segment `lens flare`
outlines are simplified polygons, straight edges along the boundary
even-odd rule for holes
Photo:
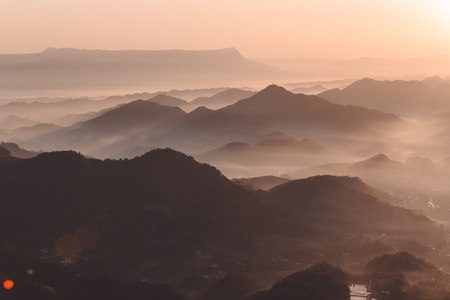
[[[9,279],[8,279],[4,281],[3,284],[3,288],[7,290],[11,290],[14,286],[14,281]]]

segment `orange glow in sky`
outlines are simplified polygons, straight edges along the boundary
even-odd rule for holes
[[[2,0],[0,6],[0,18],[2,22],[0,29],[0,53],[22,53],[39,52],[48,47],[69,47],[89,49],[211,49],[235,47],[247,58],[284,58],[307,57],[342,58],[375,57],[398,58],[450,54],[450,1],[446,0],[296,0],[239,0],[216,1],[196,0],[187,1],[181,0],[129,0],[125,1],[87,0],[70,1],[52,0],[29,1],[25,0]]]

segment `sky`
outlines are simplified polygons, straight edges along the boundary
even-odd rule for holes
[[[338,58],[347,59],[363,57],[406,58],[440,55],[450,55],[450,0],[238,0],[75,0],[0,0],[0,53],[37,53],[49,47],[61,48],[104,49],[118,50],[127,49],[152,50],[173,49],[202,50],[235,47],[247,58],[265,59],[312,58]]]

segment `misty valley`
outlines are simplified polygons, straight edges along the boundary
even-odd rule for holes
[[[234,48],[210,51],[94,51],[71,49],[48,49],[39,54],[0,56],[0,277],[4,288],[0,290],[0,299],[172,299],[183,300],[394,299],[450,299],[450,79],[435,76],[412,80],[383,80],[360,77],[354,79],[295,81],[298,75],[247,60]]]

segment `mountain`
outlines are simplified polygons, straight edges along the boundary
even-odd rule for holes
[[[364,278],[370,278],[370,288],[376,298],[383,298],[383,295],[390,294],[389,299],[405,299],[409,298],[430,299],[444,299],[449,296],[449,292],[447,288],[448,274],[425,260],[414,255],[408,252],[399,252],[391,254],[386,254],[375,257],[367,263],[364,270]]]
[[[213,167],[196,162],[193,158],[169,149],[157,149],[130,160],[99,160],[86,158],[72,151],[44,153],[33,158],[0,160],[0,180],[2,188],[0,226],[9,230],[1,230],[1,246],[11,249],[25,248],[34,253],[49,252],[43,256],[58,262],[62,260],[77,273],[92,273],[113,276],[121,280],[149,278],[158,282],[175,282],[187,276],[220,276],[217,274],[257,274],[288,270],[326,259],[333,262],[343,262],[342,252],[351,253],[351,257],[343,261],[360,261],[374,254],[378,256],[394,246],[406,251],[410,250],[410,246],[397,244],[398,240],[409,240],[419,244],[434,245],[439,238],[439,229],[430,220],[413,212],[388,205],[371,195],[360,191],[360,183],[354,183],[355,179],[326,176],[288,182],[266,192],[253,192],[236,186]],[[380,233],[385,233],[390,239],[381,240]],[[356,238],[357,243],[349,243]]]
[[[408,157],[404,162],[391,159],[383,153],[365,159],[354,162],[349,161],[337,163],[319,164],[315,166],[291,172],[289,174],[295,178],[303,178],[311,176],[329,174],[340,176],[356,176],[373,186],[396,196],[387,201],[400,206],[415,209],[428,210],[427,214],[432,214],[437,220],[445,219],[447,204],[448,191],[446,187],[446,181],[449,175],[448,164],[444,161],[436,163],[427,158],[415,156]],[[386,174],[396,174],[392,176]]]
[[[182,150],[189,153],[198,153],[208,149],[214,148],[232,140],[239,140],[257,135],[262,132],[262,124],[242,115],[237,115],[222,111],[213,111],[201,106],[188,114],[178,107],[160,105],[150,100],[137,100],[127,104],[120,105],[101,114],[94,118],[62,129],[47,135],[39,137],[34,141],[43,146],[39,149],[73,149],[97,157],[105,158],[134,157],[137,152],[142,153],[154,148],[163,147],[170,147]],[[163,102],[167,100],[175,101],[167,96],[157,97]],[[116,144],[121,144],[120,148],[114,148]],[[137,151],[135,149],[145,149]]]
[[[11,157],[20,158],[29,158],[37,156],[39,154],[38,152],[30,151],[20,148],[17,144],[13,143],[9,143],[1,142],[0,147],[6,149]]]
[[[170,96],[162,94],[159,94],[147,100],[153,102],[166,106],[177,106],[181,108],[187,106],[189,106],[189,102],[185,101],[185,100]]]
[[[18,128],[11,132],[11,135],[15,138],[17,138],[25,140],[31,140],[42,135],[49,134],[56,131],[60,129],[60,127],[56,125],[52,124],[37,124],[35,125],[26,127],[22,127]]]
[[[218,147],[230,141],[242,140],[260,134],[264,129],[264,124],[246,116],[225,111],[219,110],[215,111],[204,107],[200,107],[184,115],[167,125],[162,132],[155,136],[155,132],[151,130],[143,131],[140,136],[147,137],[147,145],[151,145],[155,147],[162,145],[182,150],[189,153],[199,153],[203,152],[207,149]]]
[[[401,116],[424,116],[428,117],[440,112],[450,110],[450,107],[447,100],[450,95],[450,83],[446,81],[441,81],[430,83],[429,78],[422,81],[407,81],[401,80],[387,81],[382,81],[366,78],[355,82],[342,90],[338,89],[333,89],[319,94],[318,96],[332,102],[347,105],[357,105],[380,110],[397,114]]]
[[[290,90],[293,93],[298,94],[300,93],[305,94],[309,94],[313,95],[318,94],[327,90],[329,90],[328,89],[321,85],[313,85],[315,86],[307,87],[300,87]]]
[[[345,106],[331,103],[319,97],[300,94],[294,94],[281,87],[274,85],[270,85],[255,95],[247,99],[242,100],[234,104],[221,109],[227,112],[244,115],[263,122],[273,130],[278,130],[290,134],[294,134],[297,136],[301,133],[322,133],[325,131],[329,134],[335,133],[358,134],[363,134],[367,135],[371,129],[379,129],[384,126],[402,123],[402,120],[395,115],[383,113],[375,110],[371,110],[356,106]]]
[[[339,268],[323,262],[301,271],[296,272],[281,280],[276,283],[267,291],[260,292],[247,299],[252,300],[266,300],[289,299],[305,299],[328,300],[343,300],[350,299],[349,280],[349,275]]]
[[[231,142],[244,142],[268,132],[278,131],[283,132],[293,138],[273,137],[256,146],[268,152],[280,149],[285,151],[323,153],[322,147],[340,148],[347,153],[365,147],[372,153],[375,143],[381,143],[380,151],[388,143],[392,144],[397,142],[387,137],[393,126],[410,126],[396,116],[354,106],[344,106],[331,103],[315,96],[297,95],[277,86],[273,85],[250,97],[216,111],[201,106],[186,114],[181,108],[160,105],[151,101],[137,100],[95,112],[91,112],[75,116],[67,116],[68,110],[78,111],[79,100],[74,100],[52,103],[12,103],[7,105],[25,107],[28,112],[33,108],[40,107],[36,113],[43,113],[52,107],[58,107],[59,112],[48,115],[64,123],[64,116],[72,120],[92,118],[61,129],[46,135],[32,136],[33,140],[16,140],[29,148],[47,151],[71,149],[100,158],[132,157],[137,153],[160,147],[170,147],[192,154],[197,154],[220,147]],[[83,100],[90,107],[104,107],[109,103],[117,103],[124,99],[114,98],[107,100]],[[186,102],[160,95],[153,100],[161,103],[186,107]],[[123,145],[116,151],[110,148],[116,143]],[[375,140],[370,144],[365,141],[368,136]],[[244,177],[266,174],[246,174]],[[126,142],[131,141],[127,150]],[[358,148],[351,143],[359,143]]]
[[[145,51],[133,50],[120,50],[116,51],[98,50],[88,50],[64,48],[60,49],[50,48],[39,53],[18,55],[0,55],[0,88],[6,93],[28,93],[48,91],[70,91],[75,92],[86,91],[125,90],[149,88],[156,89],[178,86],[212,86],[220,84],[233,85],[244,80],[248,82],[268,79],[293,77],[293,73],[281,71],[268,66],[247,60],[234,48],[198,51],[178,50]]]
[[[287,136],[281,132],[274,131],[266,135],[260,136],[250,141],[257,147],[263,149],[269,150],[277,152],[278,151],[282,152],[284,149],[286,152],[291,151],[295,152],[314,153],[322,153],[326,151],[320,144],[313,140],[305,138],[301,140],[298,140],[292,137]]]
[[[259,189],[264,190],[268,190],[274,187],[287,182],[292,179],[290,179],[282,177],[272,176],[268,175],[270,176],[263,176],[251,178],[236,178],[232,179],[233,182],[238,185],[252,190],[257,190]]]
[[[290,153],[301,154],[301,153],[308,154],[316,154],[323,153],[326,151],[320,144],[313,140],[305,138],[301,140],[297,140],[296,138],[288,136],[280,132],[275,131],[249,140],[245,143],[241,142],[231,142],[219,148],[207,152],[205,155],[210,157],[231,155],[236,157],[247,154],[255,155],[264,154],[272,155],[276,153],[287,155]]]
[[[87,98],[77,98],[73,99],[69,98],[65,98],[65,99],[54,101],[47,99],[45,102],[41,100],[32,100],[31,102],[17,101],[13,101],[0,105],[0,117],[11,118],[11,115],[16,115],[13,120],[19,118],[23,120],[37,120],[40,122],[34,122],[34,124],[39,123],[52,123],[61,124],[57,121],[64,123],[68,123],[63,118],[68,114],[86,114],[108,109],[119,104],[127,103],[119,101],[121,99],[115,99],[95,100]],[[31,126],[30,122],[28,121],[27,124],[23,124],[22,126]]]
[[[378,154],[365,160],[354,163],[352,167],[354,169],[360,169],[358,170],[367,169],[373,171],[379,168],[384,169],[392,169],[392,171],[398,170],[399,169],[403,167],[403,163],[395,161],[392,160],[384,154]]]
[[[257,176],[261,174],[272,174],[276,172],[280,169],[304,164],[305,162],[322,161],[323,155],[327,153],[326,149],[317,142],[311,139],[306,138],[299,140],[293,137],[288,136],[280,132],[270,132],[272,133],[257,136],[244,142],[231,142],[217,148],[194,156],[200,161],[212,164],[221,169],[227,176],[234,177],[242,177]]]
[[[90,134],[105,135],[118,134],[116,133],[125,132],[135,129],[149,129],[153,127],[177,118],[185,114],[184,111],[177,107],[172,107],[161,105],[152,101],[137,100],[132,102],[111,110],[97,117],[77,125],[78,129],[89,132]]]
[[[197,107],[200,106],[204,106],[211,109],[217,109],[233,104],[239,100],[247,98],[255,94],[254,92],[246,90],[232,88],[221,92],[209,97],[200,97],[195,99],[190,102],[191,106]]]
[[[36,124],[36,122],[27,119],[21,118],[15,115],[8,115],[0,120],[0,127],[4,130],[10,130],[15,129],[20,127],[31,126]]]
[[[121,95],[110,96],[104,99],[106,101],[116,101],[120,103],[124,103],[133,101],[139,99],[148,99],[156,96],[161,94],[191,101],[197,98],[202,97],[209,97],[213,95],[229,89],[225,87],[217,87],[215,88],[209,88],[191,89],[177,90],[159,91],[150,93],[148,92],[136,93]]]
[[[367,233],[381,225],[377,222],[372,222],[369,218],[376,219],[378,214],[377,210],[384,209],[386,203],[382,202],[372,195],[370,191],[360,179],[352,177],[340,177],[328,175],[325,175],[296,180],[292,180],[284,184],[275,187],[267,192],[273,196],[274,201],[290,209],[293,213],[308,219],[313,223],[319,226],[331,226],[318,220],[323,218],[323,213],[330,213],[328,221],[335,222],[340,218],[345,216],[347,218],[344,222],[350,224],[361,218],[366,218],[362,223],[358,221],[359,225],[368,228],[354,228],[355,231],[363,230]],[[396,208],[390,213],[408,213],[406,209]],[[356,212],[361,209],[366,212],[362,215]],[[382,225],[390,227],[386,224]]]
[[[91,155],[96,154],[96,157],[107,158],[106,154],[111,154],[111,157],[117,157],[114,155],[124,151],[123,147],[114,152],[111,148],[116,143],[122,140],[135,141],[141,141],[140,137],[132,139],[134,135],[142,131],[149,130],[155,133],[157,128],[165,126],[186,113],[178,107],[165,106],[151,101],[139,99],[126,104],[118,105],[116,107],[96,113],[93,118],[65,127],[59,129],[40,136],[35,136],[33,140],[24,141],[21,143],[46,151],[71,149]],[[133,152],[136,147],[140,146],[140,143],[136,144],[129,144],[125,152]]]

